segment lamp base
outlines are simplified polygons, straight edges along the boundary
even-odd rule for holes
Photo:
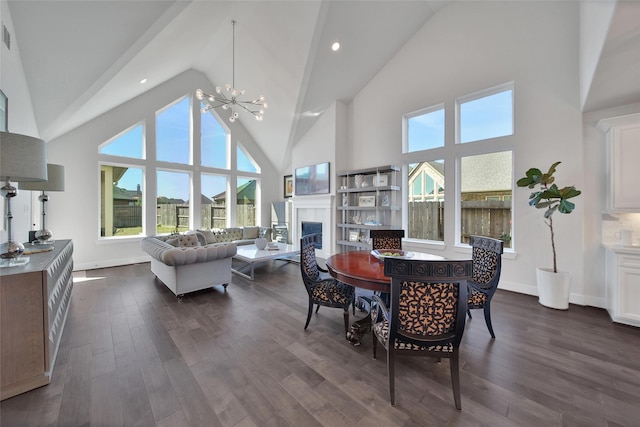
[[[24,245],[19,242],[14,241],[10,239],[9,241],[0,245],[0,259],[15,259],[21,256],[25,250]]]
[[[52,235],[51,231],[50,231],[46,229],[42,229],[37,231],[36,230],[35,237],[37,239],[32,242],[35,244],[46,244],[54,242],[51,239]]]

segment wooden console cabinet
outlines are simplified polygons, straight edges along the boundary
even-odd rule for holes
[[[72,259],[73,245],[71,240],[57,240],[54,245],[54,250],[30,255],[30,262],[23,266],[0,268],[0,401],[50,383],[52,373],[69,306],[73,282],[72,277],[73,263]]]

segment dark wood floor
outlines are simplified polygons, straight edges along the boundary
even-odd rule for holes
[[[385,357],[371,358],[371,338],[368,334],[360,347],[353,347],[344,339],[341,310],[324,308],[314,316],[307,331],[302,330],[307,310],[307,297],[300,279],[299,265],[275,261],[257,269],[255,283],[235,276],[226,293],[221,287],[189,295],[180,302],[150,273],[148,264],[89,271],[75,283],[69,315],[51,384],[0,403],[1,426],[329,426],[510,426],[640,426],[640,329],[611,324],[604,310],[574,306],[564,312],[540,307],[536,298],[499,290],[492,303],[496,340],[491,340],[480,311],[468,323],[461,350],[462,412],[454,408],[447,359],[439,363],[429,359],[403,358],[397,366],[396,407],[389,406]]]

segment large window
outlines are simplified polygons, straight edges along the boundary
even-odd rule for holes
[[[212,111],[206,111],[201,118],[201,162],[203,166],[222,169],[229,169],[229,164],[228,148],[229,142],[229,133],[216,118]]]
[[[141,159],[143,158],[144,150],[143,137],[144,129],[142,124],[139,124],[127,130],[103,144],[99,148],[99,153],[109,155]]]
[[[469,236],[474,234],[503,239],[506,247],[511,247],[512,213],[511,201],[513,184],[512,163],[512,150],[514,130],[514,84],[512,82],[460,97],[455,100],[455,125],[446,126],[444,119],[446,112],[443,103],[405,115],[403,119],[403,142],[407,189],[403,225],[408,230],[407,238],[428,241],[467,244]],[[445,188],[445,176],[449,182]]]
[[[156,116],[156,150],[157,160],[162,161],[186,164],[190,164],[191,156],[191,139],[190,135],[191,123],[190,97],[187,97],[174,104],[158,112]]]
[[[158,233],[177,232],[184,232],[190,228],[190,186],[191,178],[189,173],[161,170],[157,170],[157,221]]]
[[[236,222],[238,226],[256,226],[257,208],[256,199],[257,179],[238,177],[237,182],[237,190],[236,201],[237,199],[236,211],[237,215]]]
[[[143,216],[143,169],[129,165],[107,164],[101,164],[100,169],[100,236],[105,237],[133,236],[142,234]]]
[[[201,228],[226,228],[227,206],[226,208],[227,196],[227,184],[228,180],[226,176],[206,174],[201,174],[202,195],[201,214]]]
[[[405,151],[412,152],[441,147],[445,145],[445,113],[444,106],[440,105],[411,114],[406,116],[407,147]]]
[[[444,160],[434,161],[409,164],[408,171],[408,202],[407,206],[408,218],[408,238],[424,240],[443,241],[444,237]]]
[[[99,146],[100,200],[100,236],[107,238],[125,236],[163,234],[186,231],[191,228],[220,228],[229,226],[258,225],[260,168],[248,151],[230,139],[230,131],[211,111],[201,114],[193,97],[185,96],[155,112],[150,123],[142,122],[129,127]],[[155,136],[148,137],[145,129],[155,129]],[[152,192],[155,187],[155,194],[145,193],[145,181]],[[237,154],[237,161],[232,164],[230,152]],[[194,123],[199,124],[200,130],[193,128]],[[238,177],[238,169],[245,175]],[[145,214],[145,199],[148,206]]]
[[[512,151],[507,151],[477,155],[463,156],[460,160],[460,191],[461,211],[460,230],[462,243],[468,243],[470,235],[478,235],[498,238],[504,241],[506,247],[510,247],[511,237],[512,207]]]
[[[513,84],[511,83],[470,95],[459,98],[457,104],[459,111],[458,115],[459,119],[458,140],[462,143],[478,141],[505,136],[513,135]]]
[[[257,173],[259,172],[259,168],[255,161],[252,159],[250,157],[242,146],[238,143],[237,150],[237,169],[240,171]]]

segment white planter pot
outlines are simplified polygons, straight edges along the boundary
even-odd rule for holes
[[[539,302],[543,306],[556,309],[565,310],[569,308],[569,299],[571,283],[571,276],[570,272],[561,271],[554,273],[552,269],[542,268],[538,268],[536,271]]]

